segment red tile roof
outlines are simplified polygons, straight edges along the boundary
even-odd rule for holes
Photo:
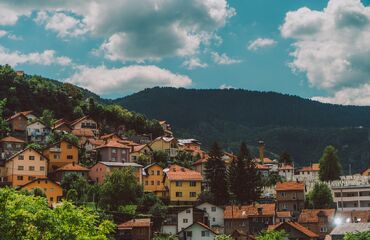
[[[150,148],[147,144],[144,144],[135,146],[134,145],[133,152],[139,152],[140,151],[147,146]]]
[[[88,118],[88,116],[84,116],[71,122],[70,125],[72,126]]]
[[[291,218],[292,216],[290,211],[278,211],[280,212],[276,212],[276,216],[279,218]]]
[[[281,167],[280,165],[278,169],[281,170],[293,170],[293,166],[288,164],[282,164]]]
[[[301,190],[304,191],[305,187],[304,183],[302,182],[293,181],[289,182],[278,182],[276,185],[276,191],[297,191]]]
[[[209,158],[209,157],[207,154],[205,157],[198,160],[191,165],[195,166],[200,165],[207,162]]]
[[[312,164],[311,166],[307,166],[303,167],[298,171],[300,172],[316,172],[320,170],[320,164],[316,163]]]
[[[225,206],[224,213],[224,218],[227,219],[244,219],[249,217],[258,216],[274,216],[275,214],[275,204],[250,204],[252,205],[247,205],[239,206],[235,205],[231,206],[232,205]],[[262,215],[259,214],[258,209],[262,207]]]
[[[96,149],[107,148],[118,148],[127,149],[131,149],[130,147],[122,144],[116,141],[109,141],[104,144],[97,147],[96,148]]]
[[[95,136],[93,130],[91,129],[74,129],[73,131],[72,129],[72,134],[78,137],[84,137],[93,138]]]
[[[322,215],[327,216],[329,220],[329,221],[334,218],[335,210],[336,209],[303,209],[301,212],[301,213],[298,220],[299,223],[318,223],[319,221],[319,216]]]
[[[104,140],[95,139],[91,138],[93,139],[88,139],[88,140],[92,145],[96,146],[100,146],[106,143],[105,142]]]
[[[286,224],[300,232],[305,235],[309,237],[310,238],[318,238],[319,236],[315,233],[308,229],[298,223],[294,222],[284,222],[274,225],[270,225],[268,228],[268,230],[275,230],[279,229],[282,225]]]
[[[256,168],[256,169],[261,170],[269,170],[270,168],[266,165],[259,164],[255,164]]]
[[[265,163],[263,164],[273,164],[277,162],[275,161],[274,161],[268,158],[264,158],[263,162]],[[255,162],[256,162],[260,163],[261,161],[261,159],[259,158],[255,158]]]
[[[78,164],[76,164],[70,163],[62,167],[57,169],[56,171],[89,171],[89,169]]]
[[[12,120],[18,117],[19,116],[23,117],[27,119],[26,115],[23,114],[23,112],[20,112],[16,113],[7,119],[5,120],[8,121]]]
[[[0,138],[0,142],[11,142],[20,143],[24,143],[26,142],[22,140],[11,136],[6,136],[8,137],[5,137],[1,139]]]
[[[152,223],[150,218],[146,218],[142,219],[133,219],[120,224],[116,227],[120,230],[136,228],[143,228],[143,227],[147,228],[151,227]]]
[[[164,170],[168,179],[171,181],[192,181],[190,180],[197,181],[202,181],[203,178],[199,172],[182,167],[178,165],[171,165],[170,167]]]

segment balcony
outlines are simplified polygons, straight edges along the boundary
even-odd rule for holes
[[[172,157],[176,157],[178,153],[178,149],[174,148],[170,148],[169,151],[169,156]]]
[[[61,148],[55,147],[53,147],[48,150],[51,152],[56,152],[60,153],[61,152]]]

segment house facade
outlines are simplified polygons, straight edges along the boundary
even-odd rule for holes
[[[11,132],[11,135],[15,137],[24,140],[22,141],[27,141],[27,129],[28,119],[24,114],[20,112],[15,114],[6,120],[8,121]]]
[[[116,239],[119,240],[151,240],[152,238],[152,223],[150,218],[146,218],[144,219],[133,219],[120,224],[117,227],[117,232]]]
[[[316,234],[317,234],[319,239],[324,239],[326,235],[327,235],[334,229],[335,225],[334,223],[335,209],[303,209],[299,217],[298,222],[300,224]]]
[[[130,161],[132,162],[136,162],[140,157],[141,156],[148,156],[150,158],[152,157],[152,153],[153,151],[150,147],[150,146],[146,144],[141,144],[143,145],[132,146],[131,148],[130,157]]]
[[[153,163],[143,168],[143,184],[144,192],[152,192],[157,196],[163,199],[166,195],[166,189],[164,183],[164,176],[165,174],[162,167],[156,163]]]
[[[111,162],[99,162],[94,165],[94,166],[90,168],[89,175],[90,179],[96,183],[101,185],[104,181],[107,175],[111,175],[114,170],[124,168],[131,168],[139,184],[142,184],[142,165],[141,165],[134,163]]]
[[[52,175],[54,180],[60,182],[67,176],[73,174],[79,175],[87,180],[88,180],[89,174],[89,169],[73,162],[71,163],[69,163],[61,167],[54,171]]]
[[[92,130],[95,135],[97,135],[99,134],[98,125],[96,121],[90,117],[89,116],[85,116],[78,119],[77,119],[71,123],[70,124],[71,128],[75,130],[84,129],[88,129]]]
[[[14,137],[9,136],[1,139],[0,140],[0,161],[4,161],[10,157],[23,149],[25,145],[25,141],[22,140]]]
[[[167,153],[171,158],[176,157],[178,153],[178,143],[176,139],[172,137],[159,137],[155,139],[149,144],[149,145],[153,151],[163,151]]]
[[[181,240],[214,240],[215,238],[218,234],[206,225],[197,221],[186,228],[182,230],[177,234]]]
[[[41,189],[45,194],[48,201],[49,206],[51,207],[55,207],[57,203],[61,202],[63,195],[63,190],[59,183],[58,183],[46,178],[39,178],[31,181],[20,187],[22,189],[26,189],[29,191],[31,191],[37,188]]]
[[[280,223],[277,223],[279,224],[269,226],[269,230],[279,231],[284,230],[288,235],[287,239],[292,240],[316,240],[320,237],[317,234],[306,228],[300,224],[296,222],[284,222]]]
[[[44,155],[48,157],[49,161],[48,171],[51,172],[55,171],[59,168],[71,163],[77,164],[79,163],[78,154],[78,146],[64,140],[59,141],[59,142],[52,144],[45,149],[43,153]]]
[[[127,146],[120,143],[116,141],[108,141],[108,142],[96,148],[97,153],[98,157],[97,157],[99,161],[108,162],[120,162],[124,163],[125,162],[129,162],[129,159],[130,147]]]
[[[277,212],[278,211],[290,211],[293,218],[294,219],[298,219],[299,214],[302,209],[304,209],[305,195],[305,186],[303,182],[293,181],[289,182],[278,182],[275,187],[276,191]]]
[[[27,137],[29,141],[37,142],[41,142],[45,141],[47,137],[50,133],[50,129],[45,126],[44,124],[39,121],[34,121],[36,122],[29,123],[27,126]]]
[[[205,211],[205,221],[204,223],[213,229],[216,228],[220,228],[221,230],[224,226],[224,208],[223,208],[207,202],[200,204],[195,207],[204,211]]]
[[[365,210],[370,211],[370,185],[359,185],[357,186],[340,186],[331,188],[333,193],[333,199],[337,207],[337,211],[351,211],[355,210],[358,211]]]

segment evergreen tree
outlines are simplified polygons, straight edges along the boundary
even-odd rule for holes
[[[4,118],[4,111],[7,100],[5,99],[1,100],[0,101],[0,138],[1,138],[7,135],[8,132],[10,131],[8,123]]]
[[[291,157],[290,154],[285,151],[280,155],[279,162],[279,163],[284,164],[292,164],[292,162],[293,162]]]
[[[319,176],[321,181],[331,181],[340,179],[341,167],[337,153],[337,151],[332,145],[326,147],[320,160],[320,167]]]
[[[245,157],[246,155],[246,165],[245,163],[246,173],[245,186],[245,192],[246,190],[245,197],[245,201],[248,205],[249,204],[255,201],[260,197],[261,193],[262,184],[261,177],[257,170],[255,163],[252,158],[246,146],[245,145],[246,152]]]
[[[332,194],[330,189],[327,184],[323,183],[316,183],[312,191],[308,194],[309,206],[315,209],[321,209],[332,208],[335,206],[333,200]]]
[[[209,158],[206,164],[205,169],[205,174],[207,182],[209,189],[212,194],[214,199],[214,203],[218,205],[222,205],[227,203],[229,199],[229,195],[227,185],[226,168],[225,164],[222,159],[223,154],[222,150],[218,144],[214,143],[209,154]]]

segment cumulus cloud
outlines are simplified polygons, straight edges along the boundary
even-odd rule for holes
[[[69,37],[76,37],[85,34],[88,30],[85,24],[80,20],[62,12],[55,12],[39,11],[35,19],[34,20],[37,24],[41,25],[45,25],[45,29],[53,31],[57,33],[57,36],[62,38]]]
[[[0,62],[3,64],[8,64],[14,67],[20,64],[29,64],[48,65],[52,65],[54,64],[64,66],[69,65],[72,63],[70,58],[63,56],[56,56],[56,52],[53,50],[46,50],[43,52],[36,52],[25,54],[21,53],[17,51],[12,52],[5,48],[1,46],[0,47]]]
[[[227,0],[139,0],[135,1],[127,0],[111,0],[108,4],[104,1],[69,0],[41,1],[20,1],[4,0],[3,5],[12,11],[27,12],[39,12],[36,20],[44,25],[46,29],[56,31],[59,36],[66,36],[77,35],[89,32],[94,35],[100,36],[106,39],[101,45],[101,49],[107,59],[113,60],[141,62],[147,60],[155,60],[170,56],[187,56],[196,54],[201,45],[209,43],[211,38],[217,42],[221,41],[215,32],[226,24],[229,18],[235,15],[235,10],[228,5]],[[16,22],[20,15],[15,15],[12,23]]]
[[[316,98],[317,100],[328,101],[337,101],[340,103],[357,103],[356,97],[351,95],[362,91],[367,85],[370,79],[370,7],[366,7],[360,0],[330,0],[326,8],[321,11],[312,10],[306,7],[287,13],[283,24],[280,29],[282,36],[286,38],[290,38],[294,40],[293,46],[294,50],[291,54],[293,59],[290,65],[293,71],[301,72],[305,73],[311,86],[336,93],[332,98]],[[346,99],[342,101],[344,95],[348,95]],[[360,93],[357,97],[360,98]]]
[[[220,54],[216,52],[212,52],[211,55],[212,59],[216,64],[223,65],[228,65],[241,63],[241,60],[237,59],[230,58],[230,57],[225,54],[227,53]]]
[[[0,38],[1,38],[7,35],[8,33],[8,32],[4,30],[0,30]]]
[[[168,70],[151,65],[133,65],[131,66],[111,69],[104,66],[93,67],[83,66],[77,67],[77,72],[67,79],[66,81],[88,89],[93,92],[107,96],[117,95],[121,95],[124,93],[138,91],[146,88],[158,86],[184,87],[192,85],[192,80],[187,76],[173,73]]]
[[[207,63],[203,63],[199,58],[195,57],[193,58],[191,58],[183,62],[182,66],[186,67],[187,69],[192,70],[198,68],[206,68],[208,66]]]
[[[277,42],[273,39],[267,38],[258,38],[255,40],[250,42],[247,47],[248,50],[255,51],[261,48],[265,48],[271,46],[276,45]]]

